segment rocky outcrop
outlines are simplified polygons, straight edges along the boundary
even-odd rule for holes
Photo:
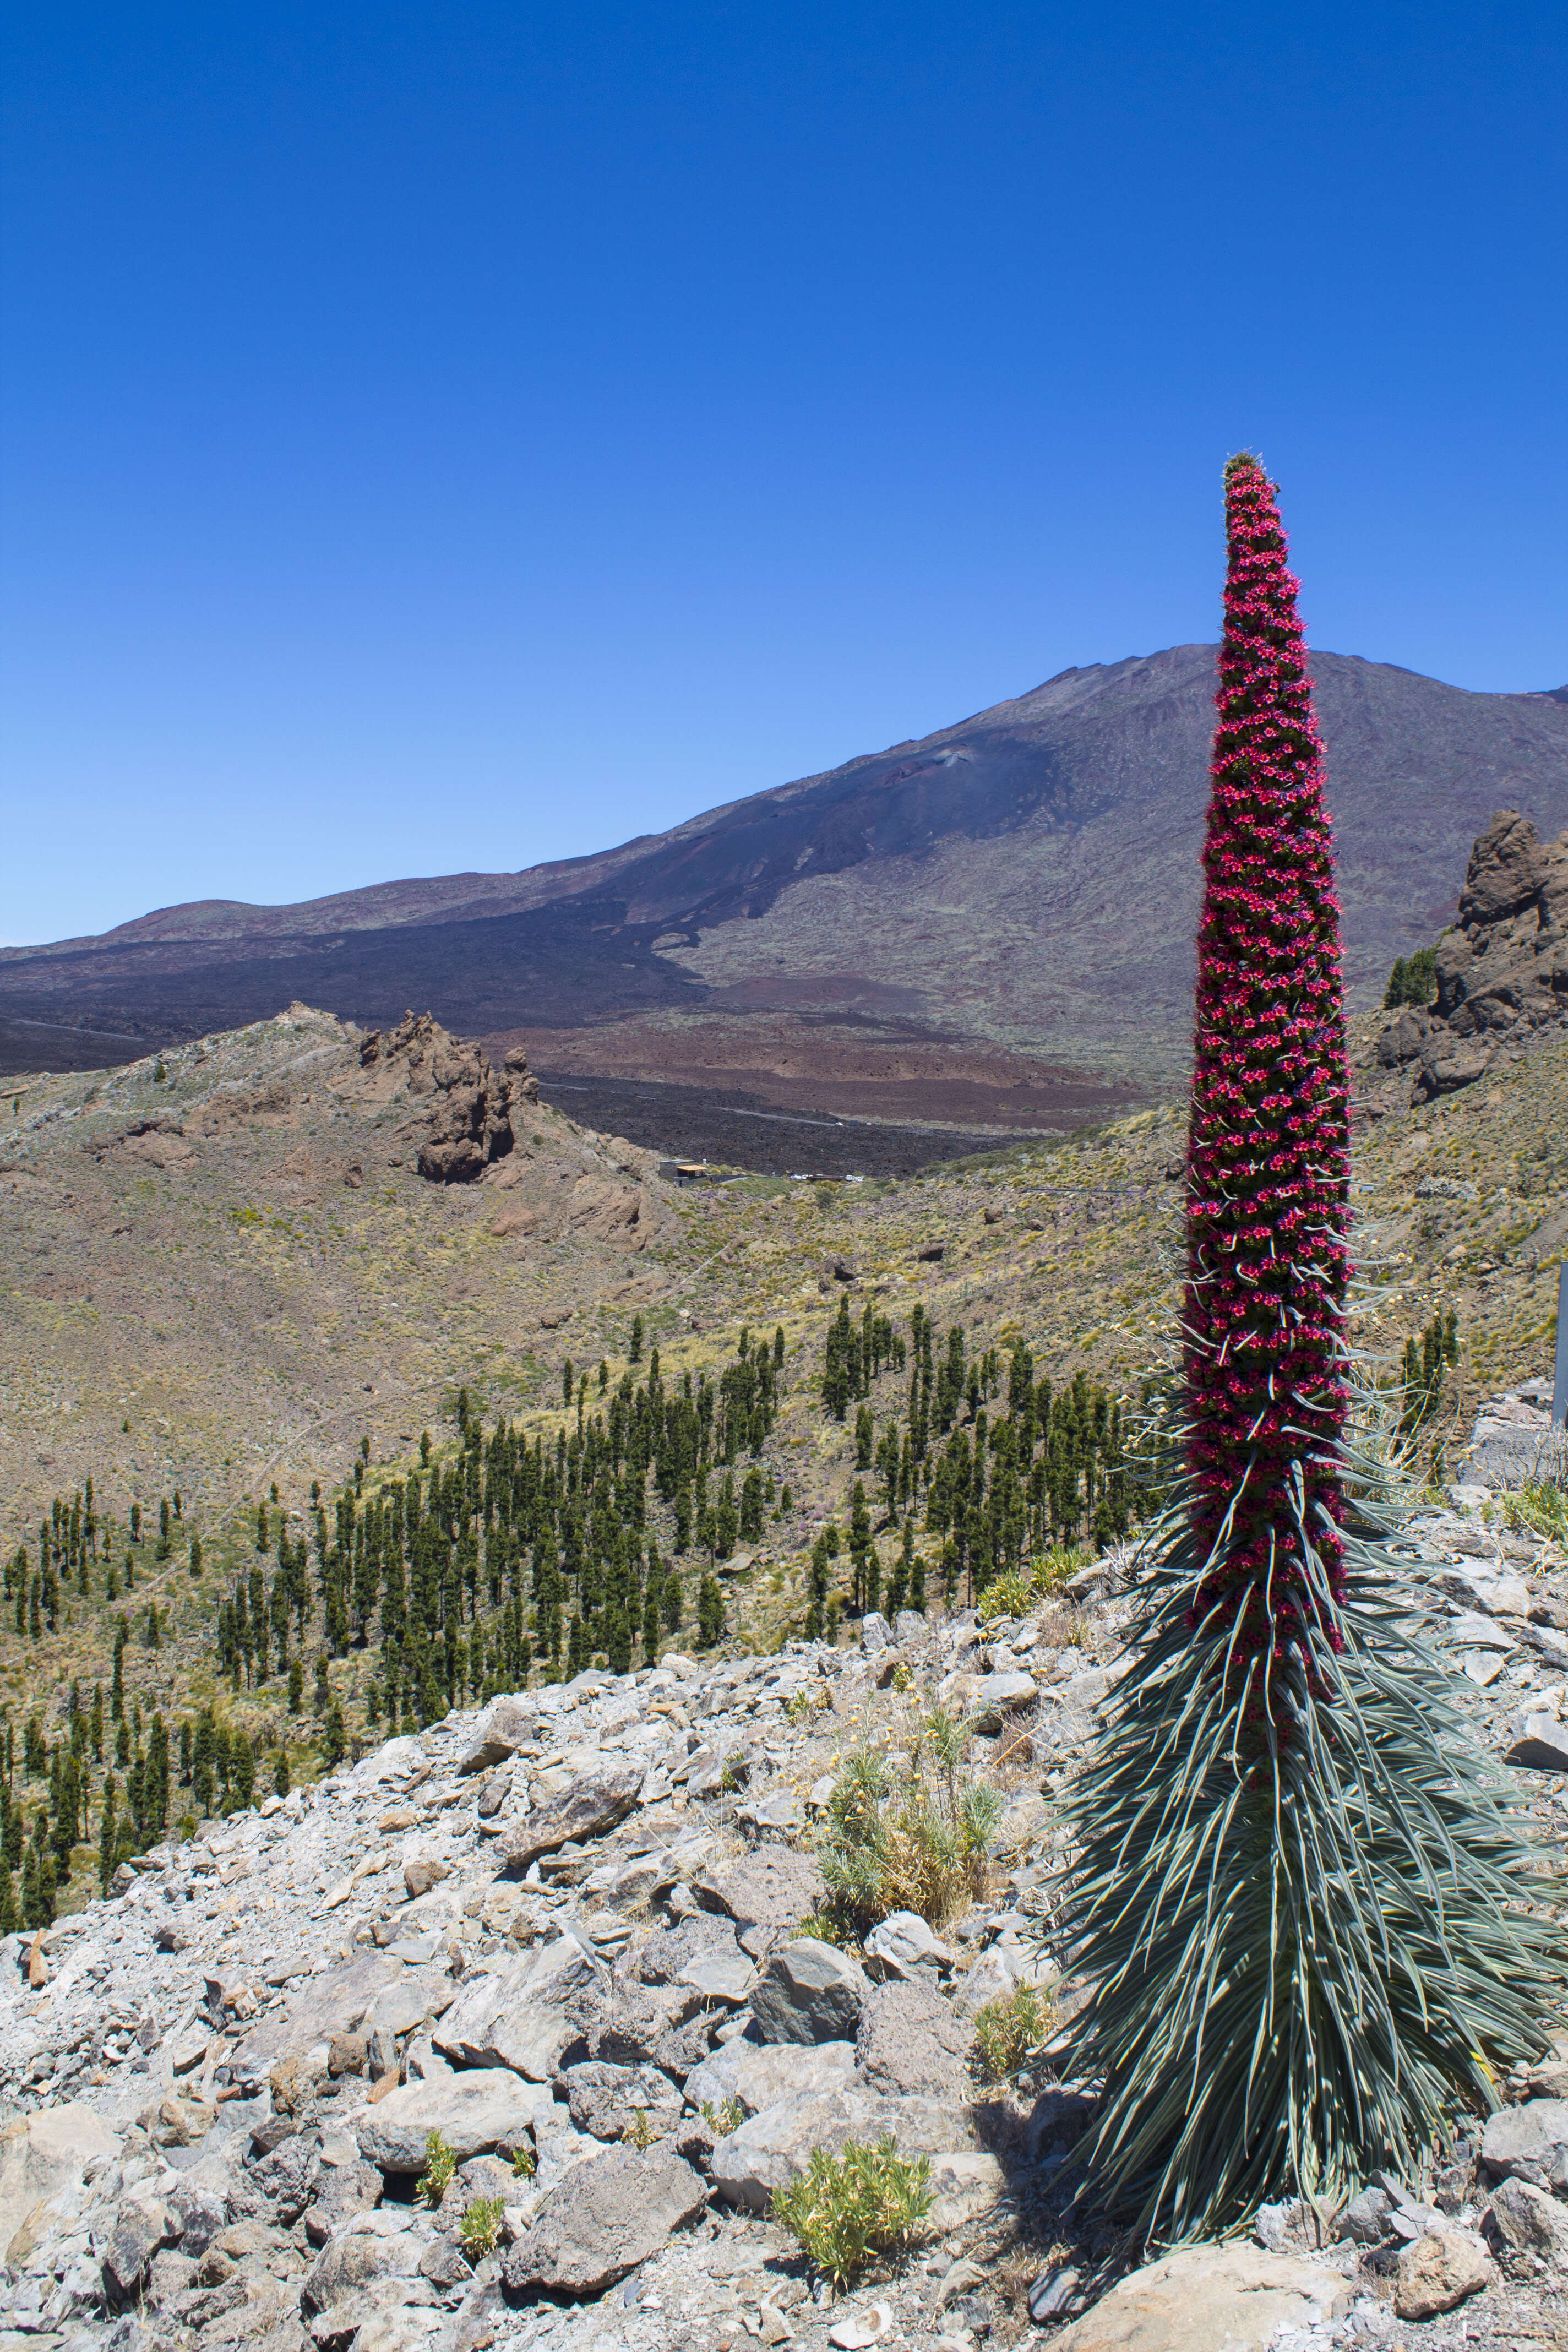
[[[512,1110],[538,1100],[538,1083],[530,1073],[524,1050],[515,1045],[507,1052],[503,1072],[497,1074],[478,1044],[452,1037],[427,1013],[416,1017],[410,1011],[395,1030],[366,1032],[360,1047],[361,1068],[396,1076],[411,1097],[429,1099],[429,1129],[416,1154],[420,1173],[432,1182],[472,1181],[513,1149]]]
[[[1535,1033],[1568,1024],[1568,834],[1543,845],[1531,821],[1515,811],[1500,812],[1474,845],[1455,925],[1437,944],[1437,994],[1431,1011],[1406,1006],[1384,1028],[1375,1045],[1377,1065],[1409,1083],[1416,1100],[1429,1100],[1475,1082],[1503,1055],[1515,1055]]]

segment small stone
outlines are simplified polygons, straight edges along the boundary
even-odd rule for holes
[[[943,2311],[955,2298],[985,2284],[985,2274],[978,2265],[967,2258],[961,2258],[951,2265],[942,2279],[934,2299],[934,2309]]]
[[[429,1853],[420,1853],[410,1856],[405,1864],[404,1881],[409,1897],[416,1900],[450,1874],[451,1864],[442,1857]]]
[[[334,2079],[348,2075],[358,2075],[365,2073],[368,2052],[365,2036],[357,2032],[333,2034],[329,2045],[328,2059],[328,2074]]]
[[[844,2352],[864,2352],[889,2333],[892,2324],[891,2307],[884,2301],[873,2304],[867,2315],[847,2317],[830,2328],[828,2338],[830,2344]]]
[[[1399,2318],[1425,2319],[1452,2308],[1486,2286],[1493,2276],[1493,2266],[1483,2242],[1471,2232],[1447,2224],[1428,2230],[1400,2252],[1393,2305]]]
[[[1080,2273],[1074,2265],[1063,2264],[1048,2269],[1035,2281],[1029,2293],[1029,2313],[1036,2324],[1043,2324],[1049,2319],[1071,2316],[1082,2301]],[[977,2273],[966,2284],[981,2284],[981,2274]],[[973,2264],[958,2264],[955,2269],[974,2270]]]

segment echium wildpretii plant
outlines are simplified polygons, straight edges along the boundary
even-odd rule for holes
[[[1143,1544],[1131,1661],[1070,1801],[1079,1850],[1066,1893],[1079,1971],[1097,1987],[1078,2024],[1073,2071],[1104,2081],[1100,2116],[1087,2150],[1086,2193],[1165,2245],[1237,2226],[1263,2200],[1298,2193],[1339,2197],[1382,2166],[1414,2182],[1459,2112],[1496,2103],[1499,2071],[1543,2049],[1562,1978],[1562,1935],[1542,1905],[1517,1794],[1476,1747],[1398,1583],[1347,1433],[1352,1401],[1346,1345],[1349,1100],[1331,844],[1305,651],[1272,484],[1254,457],[1237,457],[1226,471],[1229,567],[1206,844],[1187,1180],[1187,1277],[1173,1496]]]

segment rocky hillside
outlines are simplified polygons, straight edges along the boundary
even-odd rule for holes
[[[6,1236],[0,1321],[0,1731],[69,1739],[71,1689],[109,1707],[119,1647],[126,1716],[177,1727],[221,1700],[268,1771],[281,1745],[299,1780],[322,1769],[334,1704],[351,1744],[378,1737],[387,1698],[376,1603],[327,1637],[325,1580],[342,1504],[353,1503],[351,1539],[397,1495],[403,1575],[413,1574],[411,1477],[426,1513],[471,1460],[459,1392],[486,1448],[504,1422],[509,1449],[565,1444],[645,1399],[655,1349],[665,1402],[735,1379],[743,1333],[784,1350],[760,1446],[707,1463],[710,1506],[732,1481],[736,1530],[721,1555],[645,1462],[641,1513],[622,1482],[602,1526],[637,1534],[641,1648],[651,1543],[682,1588],[681,1618],[658,1639],[678,1649],[694,1638],[703,1577],[717,1577],[730,1640],[764,1650],[805,1629],[818,1534],[830,1521],[847,1537],[860,1478],[886,1575],[901,1558],[903,1521],[934,1595],[949,1536],[928,1484],[981,1409],[1001,1428],[1017,1349],[1059,1395],[1081,1381],[1129,1410],[1171,1330],[1183,1129],[1173,1113],[1142,1113],[1055,1148],[1015,1150],[908,1182],[674,1184],[646,1157],[529,1104],[524,1071],[497,1072],[421,1023],[374,1040],[306,1012],[98,1078],[51,1081],[23,1097],[0,1170]],[[1360,1328],[1369,1360],[1390,1379],[1435,1318],[1454,1318],[1454,1361],[1440,1366],[1421,1449],[1436,1475],[1457,1472],[1480,1402],[1550,1372],[1558,1265],[1568,1244],[1568,1038],[1550,1030],[1457,1093],[1390,1102],[1373,1014],[1357,1026],[1365,1090],[1355,1150],[1362,1255],[1379,1276]],[[313,1612],[236,1693],[216,1657],[224,1611],[256,1571],[275,1591],[279,1541],[307,1560]],[[444,1600],[475,1694],[535,1628],[531,1567],[512,1629],[510,1552]],[[939,1368],[959,1346],[963,1402],[913,1459],[909,1360],[927,1331]],[[893,1339],[838,1419],[823,1402],[829,1339],[845,1302],[858,1339],[868,1313]],[[84,1842],[62,1906],[87,1899],[98,1857]],[[842,1608],[854,1606],[847,1549],[830,1578]],[[883,1465],[899,1451],[899,1500],[889,1508]],[[288,1665],[306,1670],[302,1705],[289,1705]],[[114,1768],[112,1719],[92,1789]],[[512,1150],[493,1154],[503,1096]],[[754,1468],[760,1518],[739,1519]],[[1037,1411],[1030,1459],[1046,1459]]]
[[[1510,2084],[1492,2118],[1461,2119],[1432,2179],[1380,2179],[1342,2212],[1267,2209],[1255,2244],[1204,2249],[1131,2274],[1115,2232],[1075,2221],[1076,2154],[1094,2089],[1060,2074],[1060,2032],[1083,1996],[1056,1935],[1057,1798],[1098,1710],[1113,1705],[1130,1601],[1120,1552],[1016,1614],[866,1617],[851,1648],[794,1642],[773,1655],[582,1675],[395,1738],[316,1785],[211,1821],[117,1871],[110,1897],[0,1950],[0,2225],[9,2346],[171,2352],[238,2343],[274,2352],[504,2352],[524,2346],[725,2352],[748,2339],[817,2352],[881,2342],[952,2352],[1049,2330],[1072,2352],[1148,2343],[1448,2343],[1504,2345],[1547,2339],[1568,2278],[1568,2053]],[[1514,1764],[1554,1848],[1568,1826],[1568,1573],[1559,1547],[1505,1528],[1473,1486],[1406,1530],[1409,1583],[1488,1742]],[[773,2205],[812,2166],[889,2133],[909,2175],[890,2244],[829,2286],[806,2200]],[[965,1835],[940,1852],[930,1823],[945,1804]]]
[[[930,1114],[967,1123],[1043,1124],[1037,1097],[1067,1065],[1115,1070],[1157,1090],[1177,1078],[1184,1058],[1212,702],[1214,647],[1194,646],[1067,673],[954,727],[739,802],[599,856],[514,874],[397,883],[288,909],[212,904],[163,910],[104,937],[0,952],[0,1043],[9,1069],[78,1066],[275,1014],[294,998],[380,1026],[416,1002],[455,1029],[527,1045],[552,1069],[710,1083],[711,1072],[787,1108],[816,1103],[909,1117],[900,1088],[923,1077]],[[1471,840],[1495,807],[1518,806],[1550,835],[1568,824],[1568,705],[1550,695],[1473,695],[1385,665],[1327,654],[1316,660],[1355,1001],[1373,1003],[1394,956],[1428,942],[1452,909],[1454,882]],[[969,1090],[942,1108],[945,1075]]]

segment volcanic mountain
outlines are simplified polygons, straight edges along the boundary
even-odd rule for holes
[[[102,936],[0,951],[0,1067],[92,1066],[308,1002],[372,1025],[416,1007],[498,1046],[522,1039],[543,1073],[723,1087],[798,1110],[1039,1126],[1176,1083],[1184,1058],[1215,648],[1197,644],[1078,669],[937,733],[721,806],[596,856],[500,873],[393,882],[287,908],[204,901],[155,912]],[[1568,826],[1568,691],[1481,695],[1358,656],[1319,654],[1314,666],[1336,827],[1352,1003],[1373,1003],[1394,957],[1431,940],[1449,917],[1470,843],[1499,807],[1518,808],[1549,838]]]

